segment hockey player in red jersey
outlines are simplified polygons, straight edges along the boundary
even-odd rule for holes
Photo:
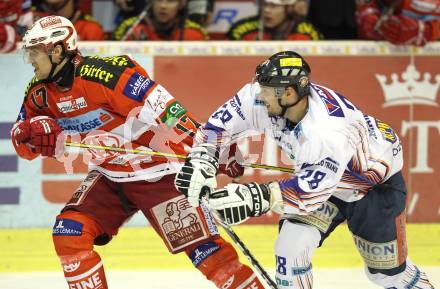
[[[199,125],[183,106],[159,84],[152,80],[144,69],[134,60],[128,56],[104,57],[83,57],[78,53],[76,30],[68,19],[58,16],[48,16],[37,21],[26,33],[23,40],[26,59],[34,67],[35,75],[26,89],[25,98],[18,119],[11,132],[13,144],[19,156],[31,160],[39,156],[52,157],[63,153],[63,145],[66,135],[87,143],[91,142],[118,148],[130,148],[184,155],[184,145],[191,146],[194,133]],[[69,288],[108,288],[102,260],[92,246],[107,244],[129,218],[138,211],[142,212],[167,246],[171,253],[185,252],[199,270],[219,288],[264,288],[249,267],[240,263],[235,249],[220,237],[215,224],[206,207],[195,208],[189,205],[185,197],[175,190],[173,183],[174,177],[181,165],[177,159],[115,153],[101,153],[91,150],[90,172],[56,218],[53,230],[53,240],[56,252],[60,259]]]
[[[377,40],[385,40],[398,45],[411,45],[424,46],[427,42],[439,40],[440,35],[439,21],[440,19],[440,0],[357,0],[357,9],[356,14],[358,25],[358,31],[360,39]]]

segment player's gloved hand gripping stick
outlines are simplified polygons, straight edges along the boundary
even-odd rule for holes
[[[217,221],[241,251],[251,263],[254,268],[258,273],[265,281],[268,286],[272,289],[277,289],[277,285],[272,279],[266,271],[260,264],[247,247],[241,240],[237,234],[233,230],[228,223],[226,223],[224,219],[220,216],[217,210],[211,208],[209,204],[209,196],[213,193],[206,187],[202,193],[203,197],[201,198],[201,202],[203,202],[210,210],[214,216]]]

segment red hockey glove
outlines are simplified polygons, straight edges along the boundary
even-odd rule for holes
[[[16,25],[19,19],[23,9],[22,8],[23,0],[3,0],[1,1],[0,2],[0,22],[2,23],[6,23],[12,26]]]
[[[17,34],[14,28],[10,25],[2,23],[0,23],[0,52],[3,53],[10,52],[16,49]]]
[[[30,122],[30,137],[29,144],[32,146],[35,153],[41,153],[42,156],[47,156],[51,157],[55,155],[56,142],[58,136],[61,132],[61,128],[55,120],[49,117],[45,116],[38,116],[26,121]]]
[[[13,131],[13,138],[16,142],[18,144],[26,143],[29,142],[31,134],[30,131],[31,129],[29,121],[21,121]]]
[[[402,15],[397,16],[392,16],[388,19],[383,22],[380,28],[380,31],[385,39],[391,43],[400,45],[411,44],[419,46],[422,46],[426,44],[426,42],[430,40],[432,32],[432,29],[430,25],[420,20],[415,19]]]
[[[374,3],[375,2],[367,2],[363,1],[366,3],[357,3],[356,17],[358,28],[358,35],[360,39],[373,40],[380,40],[384,38],[376,31],[376,26],[381,16],[380,12]]]
[[[241,153],[237,146],[237,144],[232,144],[229,148],[228,157],[226,161],[226,163],[220,164],[219,169],[219,173],[221,173],[225,174],[231,178],[235,178],[240,177],[244,174],[244,167],[240,164],[243,160],[242,154]]]

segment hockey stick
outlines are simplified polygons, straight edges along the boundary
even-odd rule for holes
[[[97,145],[77,143],[66,142],[65,145],[67,147],[74,147],[88,149],[92,149],[109,151],[127,153],[145,155],[164,157],[183,159],[187,159],[185,155],[182,155],[167,153],[150,151],[134,149],[129,149],[116,147]],[[262,164],[248,163],[241,163],[242,167],[247,167],[255,169],[263,169],[268,170],[279,171],[289,173],[294,173],[294,170],[290,168],[280,167]]]
[[[259,274],[266,282],[269,287],[273,289],[277,289],[277,285],[276,284],[271,278],[269,275],[259,263],[246,246],[241,240],[238,236],[229,225],[219,220],[219,223],[229,236],[239,248],[241,251],[247,258],[251,263],[254,268]]]
[[[201,197],[203,203],[206,207],[210,209],[210,211],[221,226],[226,232],[233,241],[239,248],[243,254],[251,263],[253,267],[258,273],[265,281],[268,286],[272,289],[277,289],[277,285],[272,279],[266,271],[260,264],[247,247],[241,240],[231,227],[230,225],[225,222],[222,218],[215,210],[211,210],[207,201],[206,196],[210,196],[206,192],[201,194],[205,197]]]
[[[148,2],[142,11],[138,16],[138,17],[135,22],[131,25],[127,31],[126,31],[121,39],[121,41],[125,41],[132,32],[135,27],[136,26],[142,21],[147,14],[151,6],[153,1],[151,0],[152,1],[148,1]]]
[[[257,2],[259,14],[259,24],[257,37],[258,37],[257,41],[263,41],[264,39],[264,28],[263,13],[263,9],[264,1],[262,0],[258,0]]]
[[[392,16],[395,10],[399,4],[400,4],[401,0],[394,0],[390,5],[382,14],[378,21],[376,23],[374,27],[375,32],[376,31],[379,31],[379,29],[384,21],[385,21],[390,17]]]

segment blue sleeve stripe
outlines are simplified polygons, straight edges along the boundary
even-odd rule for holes
[[[205,124],[204,129],[206,130],[210,130],[214,131],[218,133],[220,133],[224,132],[224,129],[216,126],[209,122],[209,121]]]
[[[292,190],[298,193],[299,194],[307,194],[307,192],[306,192],[300,188],[298,183],[298,179],[299,178],[295,177],[287,180],[280,181],[280,187],[281,191],[290,190]]]

